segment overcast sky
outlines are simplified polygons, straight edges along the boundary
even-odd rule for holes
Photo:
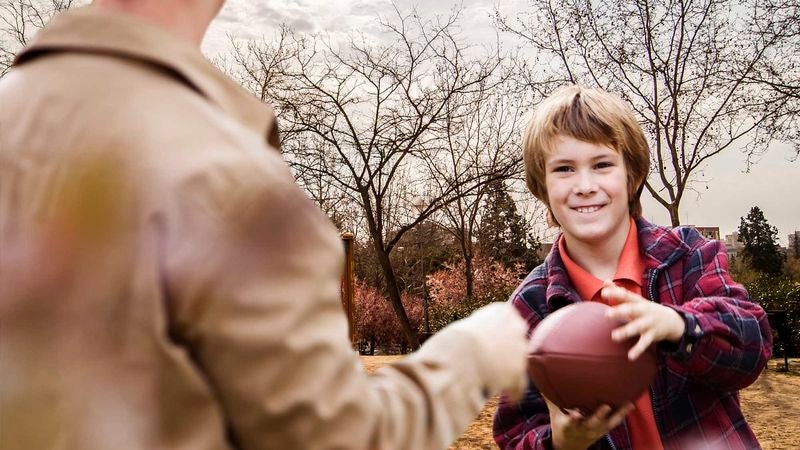
[[[771,224],[778,227],[780,241],[785,247],[789,233],[800,229],[800,161],[790,162],[794,153],[790,145],[776,144],[749,173],[745,173],[744,155],[734,150],[725,152],[712,159],[710,164],[703,172],[704,183],[695,185],[700,196],[690,191],[681,204],[681,223],[703,226],[719,226],[723,236],[737,229],[740,219],[755,205],[760,207]],[[378,17],[390,17],[393,13],[392,1],[384,0],[228,0],[225,8],[212,25],[203,48],[209,56],[218,56],[226,52],[226,35],[231,35],[238,39],[254,39],[272,35],[281,23],[286,23],[300,33],[325,32],[337,37],[357,30],[380,41],[381,35],[378,31]],[[446,13],[459,3],[464,6],[461,23],[463,33],[470,43],[480,46],[494,46],[495,32],[489,16],[497,4],[504,13],[511,15],[525,7],[525,0],[466,0],[462,2],[442,1],[415,2],[411,0],[399,0],[394,2],[401,11],[407,11],[414,5],[422,16]],[[656,223],[669,224],[669,217],[665,209],[658,204],[645,191],[643,195],[645,216]],[[501,36],[504,47],[512,47],[517,43],[508,36]]]

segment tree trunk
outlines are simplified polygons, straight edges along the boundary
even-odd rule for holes
[[[466,290],[466,298],[469,299],[473,298],[474,292],[473,251],[471,244],[471,239],[469,234],[465,232],[462,227],[462,230],[458,239],[462,254],[465,262],[464,271]]]
[[[671,223],[672,227],[676,227],[680,225],[679,210],[679,204],[677,200],[669,205],[668,210],[670,215]]]
[[[386,290],[395,312],[400,322],[403,331],[412,349],[420,348],[416,333],[412,328],[406,312],[402,304],[401,297],[396,277],[390,262],[388,253],[385,250],[381,242],[373,240],[376,252],[386,283]]]
[[[472,299],[474,295],[474,284],[473,261],[473,256],[470,251],[468,256],[466,251],[464,255],[465,259],[465,270],[466,296],[467,299]]]

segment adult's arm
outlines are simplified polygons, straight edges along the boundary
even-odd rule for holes
[[[339,297],[343,254],[339,238],[333,226],[299,189],[277,151],[252,157],[224,159],[188,178],[176,189],[174,213],[166,228],[165,268],[175,333],[182,338],[215,391],[237,443],[244,449],[331,448],[364,449],[441,449],[451,443],[477,415],[488,396],[502,389],[523,386],[526,343],[524,322],[508,304],[493,305],[476,315],[437,334],[415,354],[367,376],[357,355],[352,350]]]

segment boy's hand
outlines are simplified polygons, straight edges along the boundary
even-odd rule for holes
[[[619,342],[639,335],[639,340],[628,353],[629,360],[635,360],[654,343],[662,341],[679,342],[685,332],[685,322],[678,312],[670,308],[648,300],[623,288],[617,286],[607,280],[601,292],[602,298],[609,300],[609,304],[614,305],[608,315],[613,318],[627,323],[612,331],[612,340]]]
[[[625,417],[635,406],[630,403],[613,412],[608,405],[602,405],[591,415],[586,417],[576,410],[563,410],[545,398],[549,410],[552,435],[553,450],[567,450],[578,449],[583,450],[587,448],[621,423]]]

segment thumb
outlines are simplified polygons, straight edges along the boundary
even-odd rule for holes
[[[514,404],[518,404],[523,398],[527,390],[529,381],[526,374],[522,373],[517,378],[509,388],[504,391],[504,394],[508,400],[509,403]]]

